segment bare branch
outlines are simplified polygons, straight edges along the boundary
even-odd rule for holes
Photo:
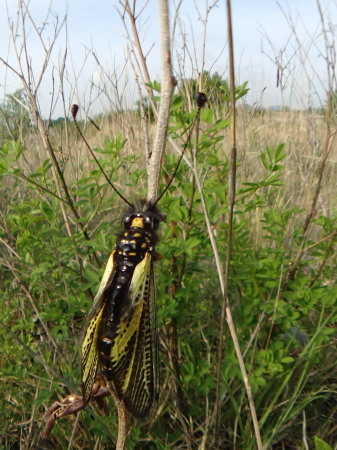
[[[154,142],[152,155],[149,162],[148,173],[148,201],[154,202],[158,196],[159,177],[163,154],[165,149],[170,109],[175,82],[173,75],[172,68],[170,37],[169,15],[168,0],[159,0],[160,29],[161,37],[161,96],[160,109]]]

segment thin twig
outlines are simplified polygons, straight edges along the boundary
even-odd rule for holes
[[[125,4],[124,9],[128,14],[137,51],[140,58],[140,62],[142,70],[142,75],[144,76],[145,84],[151,103],[155,103],[154,98],[153,92],[151,87],[147,85],[151,83],[151,79],[147,65],[146,61],[146,57],[143,52],[142,46],[140,42],[138,31],[136,26],[136,22],[137,18],[135,14],[135,9],[131,10],[128,0],[125,0],[124,3]],[[163,34],[162,27],[163,24],[162,19],[161,6],[162,0],[159,0],[159,4],[160,26],[161,38],[163,38]],[[121,17],[124,23],[123,15]],[[129,35],[129,39],[131,43],[131,39]],[[128,30],[126,29],[126,30],[128,34]]]
[[[117,408],[118,416],[118,430],[116,446],[116,450],[124,450],[127,437],[130,431],[131,419],[130,415],[127,410],[123,401],[119,398],[117,394],[114,386],[111,381],[107,381],[107,385],[109,390],[111,394],[114,399],[115,404]]]
[[[144,101],[145,100],[142,95],[142,92],[138,74],[133,63],[132,56],[130,49],[128,49],[129,57],[129,62],[133,71],[136,85],[139,97],[139,107],[141,115],[141,120],[143,121],[144,139],[144,148],[145,156],[147,164],[149,164],[151,154],[150,147],[149,124],[148,118],[146,116]]]
[[[228,30],[229,52],[230,84],[231,110],[231,152],[229,172],[228,191],[229,207],[227,249],[224,278],[219,271],[219,277],[224,280],[221,283],[223,297],[221,313],[218,348],[218,359],[216,373],[216,388],[215,413],[215,440],[218,441],[220,417],[220,410],[221,406],[220,401],[221,375],[221,370],[223,358],[223,340],[224,334],[226,317],[238,360],[244,383],[247,395],[254,427],[257,445],[258,449],[262,449],[262,444],[257,417],[255,406],[250,385],[241,350],[239,345],[228,299],[229,272],[231,259],[233,224],[233,216],[235,200],[236,178],[236,156],[237,152],[236,145],[236,118],[235,95],[234,51],[232,24],[231,5],[231,1],[227,0],[227,18]]]

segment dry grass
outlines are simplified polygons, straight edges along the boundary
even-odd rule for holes
[[[250,119],[246,114],[241,115],[239,123],[238,145],[242,152],[242,171],[239,171],[240,181],[259,179],[263,168],[259,159],[260,152],[265,150],[266,146],[275,147],[281,143],[285,143],[286,154],[284,179],[285,187],[282,198],[279,199],[279,206],[292,204],[306,209],[311,198],[310,191],[314,186],[324,144],[326,131],[324,117],[320,115],[307,112],[289,112],[267,112],[263,114],[256,115]],[[325,214],[328,210],[327,203],[332,194],[333,186],[326,185],[322,195],[320,208]],[[328,160],[328,170],[333,168],[336,161],[336,153],[331,153]]]
[[[238,116],[237,144],[238,148],[238,189],[246,182],[254,182],[263,178],[265,170],[259,155],[267,146],[276,148],[280,143],[284,143],[287,156],[283,163],[285,167],[283,175],[284,187],[279,190],[273,206],[280,210],[294,206],[302,209],[302,215],[297,216],[297,223],[293,223],[292,229],[304,221],[310,208],[317,181],[326,134],[326,123],[324,115],[305,111],[262,111],[246,108],[240,108]],[[128,167],[124,166],[119,170],[117,184],[132,199],[133,192],[127,188],[129,175],[137,169],[145,169],[144,128],[136,112],[123,112],[109,116],[103,115],[94,119],[100,128],[99,132],[88,121],[84,124],[83,129],[92,148],[104,148],[105,138],[114,139],[119,136],[127,141],[122,150],[123,157],[136,157],[136,162]],[[50,128],[51,140],[69,181],[76,179],[96,168],[83,142],[76,133],[71,122]],[[316,210],[316,216],[322,214],[329,217],[332,212],[336,197],[334,176],[337,159],[336,149],[333,148],[328,158],[325,176]],[[25,136],[25,158],[28,173],[40,166],[47,157],[38,134],[32,133]],[[254,211],[255,216],[251,218],[251,232],[256,243],[259,243],[261,235],[261,218],[264,212],[257,208]],[[229,129],[227,129],[223,143],[223,158],[227,159],[229,152]],[[154,138],[155,124],[147,123],[150,139]],[[173,151],[168,144],[168,152]],[[145,186],[145,178],[141,184]],[[66,134],[65,126],[69,127]],[[121,185],[118,180],[123,180]]]
[[[237,139],[239,168],[238,173],[238,187],[247,181],[253,182],[261,179],[265,171],[260,158],[261,151],[265,151],[266,147],[277,147],[280,143],[284,143],[287,156],[283,162],[285,167],[283,179],[285,186],[279,193],[275,206],[280,209],[297,205],[303,212],[303,218],[309,210],[317,180],[326,134],[326,124],[324,115],[305,111],[259,111],[246,108],[239,109]],[[133,170],[138,167],[144,169],[144,127],[135,112],[126,112],[107,116],[101,116],[95,119],[100,128],[99,132],[87,121],[84,127],[84,131],[92,148],[104,148],[105,138],[114,139],[119,135],[127,141],[122,151],[124,156],[137,156],[137,163]],[[77,179],[81,173],[87,171],[91,158],[81,139],[75,134],[72,126],[68,122],[69,138],[67,142],[64,126],[51,128],[50,134],[54,147],[63,150],[58,152],[60,160],[64,160],[66,172],[70,179]],[[329,216],[335,201],[335,185],[334,174],[337,161],[337,151],[333,148],[327,160],[326,174],[315,213]],[[42,163],[46,156],[38,135],[32,134],[25,137],[26,159],[33,169]],[[225,133],[223,159],[229,154],[229,128]],[[153,124],[147,123],[150,139],[153,139],[155,128]],[[120,173],[126,185],[129,169],[125,167],[125,172]]]

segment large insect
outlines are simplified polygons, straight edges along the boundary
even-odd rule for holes
[[[104,369],[104,376],[112,382],[118,396],[124,403],[129,412],[136,417],[142,418],[148,414],[155,399],[157,372],[157,344],[155,291],[153,262],[156,258],[155,247],[158,240],[156,231],[163,216],[154,205],[143,202],[131,210],[123,217],[124,231],[117,241],[116,246],[109,259],[96,297],[91,318],[82,344],[82,394],[85,400],[89,398],[99,363]]]
[[[82,394],[84,401],[88,403],[98,369],[102,367],[104,375],[112,384],[119,399],[123,401],[128,411],[135,417],[144,418],[150,411],[157,395],[158,383],[158,342],[156,318],[156,294],[153,263],[158,258],[155,249],[158,240],[157,231],[160,223],[166,217],[157,209],[157,204],[169,187],[175,175],[191,136],[194,125],[202,107],[207,100],[205,94],[199,93],[197,97],[198,110],[197,115],[190,129],[187,140],[173,175],[165,190],[153,204],[143,200],[136,205],[132,205],[120,194],[112,183],[108,180],[112,187],[131,208],[123,218],[124,230],[120,236],[108,261],[89,319],[82,346]],[[76,124],[77,105],[73,105],[72,112]],[[88,146],[98,164],[96,157]]]

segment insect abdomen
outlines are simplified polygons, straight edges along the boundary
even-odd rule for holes
[[[103,319],[99,328],[97,347],[101,363],[105,370],[106,379],[113,381],[119,397],[126,401],[129,410],[133,410],[134,415],[140,417],[146,415],[154,397],[154,364],[150,340],[151,334],[146,330],[151,330],[151,313],[155,314],[149,305],[150,297],[149,275],[152,269],[153,237],[151,233],[139,227],[130,227],[117,242],[114,258],[115,273],[112,282],[105,291],[106,301]],[[143,348],[146,353],[146,358],[140,362],[136,359],[141,357],[139,347]],[[127,400],[131,390],[136,400]],[[135,383],[134,376],[141,379]],[[141,391],[144,384],[145,394]],[[148,401],[142,401],[143,395]],[[136,371],[135,367],[142,369]],[[137,291],[137,295],[132,294]]]

